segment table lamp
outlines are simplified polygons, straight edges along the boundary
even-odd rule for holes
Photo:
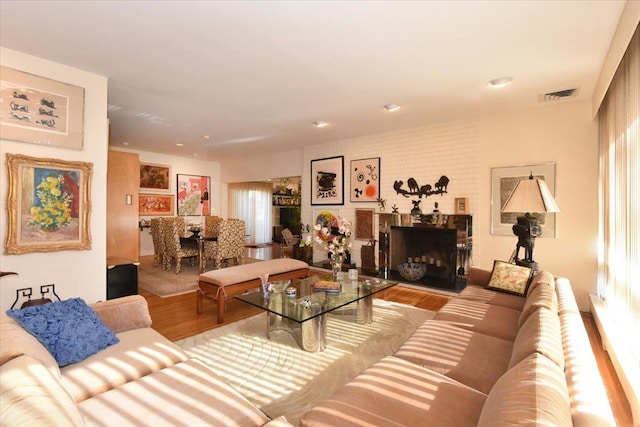
[[[535,238],[542,234],[542,230],[536,218],[530,215],[530,213],[551,213],[560,212],[559,208],[544,180],[536,178],[535,179],[531,172],[529,178],[520,180],[507,200],[501,211],[505,213],[519,213],[526,212],[524,216],[519,216],[516,223],[512,228],[513,232],[518,238],[514,257],[516,264],[532,268],[534,274],[537,270],[538,264],[533,259],[533,251],[535,242]],[[525,249],[525,255],[523,259],[519,258],[520,247]]]

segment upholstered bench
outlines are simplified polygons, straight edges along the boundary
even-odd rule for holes
[[[269,274],[269,281],[306,278],[309,273],[309,265],[303,261],[286,258],[276,259],[209,271],[199,275],[196,306],[198,315],[202,312],[202,304],[204,297],[217,303],[217,323],[224,323],[225,302],[234,297],[261,285],[260,275]]]

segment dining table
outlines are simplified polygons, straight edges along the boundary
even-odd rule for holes
[[[198,273],[202,274],[205,268],[206,261],[204,255],[204,246],[206,241],[217,242],[219,237],[215,236],[206,236],[199,234],[201,233],[192,232],[192,234],[187,236],[181,236],[180,241],[181,245],[188,245],[193,244],[197,245],[198,253]]]

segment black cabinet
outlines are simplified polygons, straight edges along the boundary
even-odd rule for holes
[[[130,295],[136,295],[138,292],[138,263],[125,259],[107,259],[107,298],[108,300]]]

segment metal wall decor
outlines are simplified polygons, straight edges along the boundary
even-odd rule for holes
[[[423,196],[427,197],[431,195],[447,193],[447,187],[449,183],[449,178],[443,175],[434,185],[427,184],[420,186],[414,178],[409,178],[407,181],[408,190],[403,188],[404,183],[400,180],[395,180],[393,187],[397,194],[401,194],[405,197],[418,196],[420,199]]]

